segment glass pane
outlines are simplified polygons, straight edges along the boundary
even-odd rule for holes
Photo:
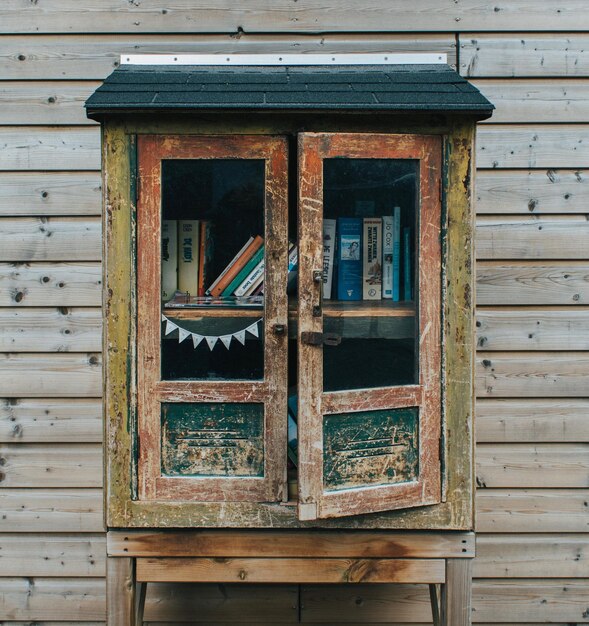
[[[227,159],[189,159],[162,161],[162,331],[161,372],[163,380],[202,379],[210,380],[241,379],[254,380],[263,378],[264,248],[264,204],[265,164],[263,160]]]
[[[324,218],[323,222],[324,256],[323,308],[324,320],[324,390],[328,391],[411,384],[418,381],[418,357],[416,337],[416,278],[418,219],[418,160],[337,158],[324,160]]]
[[[418,434],[419,418],[417,408],[407,408],[353,413],[328,415],[324,417],[324,489],[331,491],[364,487],[395,484],[417,480],[419,475],[419,445]]]
[[[162,474],[170,476],[230,476],[249,476],[262,477],[264,473],[264,404],[250,403],[239,404],[219,403],[163,403],[161,412],[162,426]]]

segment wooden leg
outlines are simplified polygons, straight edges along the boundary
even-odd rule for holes
[[[135,626],[135,582],[134,559],[126,557],[107,557],[107,626]]]
[[[441,626],[440,618],[439,601],[437,586],[436,584],[429,584],[430,601],[432,612],[432,618],[433,626]]]
[[[136,626],[143,626],[144,613],[146,594],[147,586],[147,582],[141,582],[137,584],[136,612]]]
[[[446,559],[446,582],[443,586],[442,591],[442,626],[471,626],[471,598],[472,576],[472,559],[465,558],[463,559]]]

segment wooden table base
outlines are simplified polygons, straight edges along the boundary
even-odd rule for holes
[[[311,584],[376,583],[420,583],[429,585],[434,626],[470,626],[471,586],[471,566],[474,555],[474,533],[418,533],[330,531],[196,531],[113,531],[108,533],[107,586],[107,626],[137,626],[142,625],[146,586],[149,582],[257,583]]]

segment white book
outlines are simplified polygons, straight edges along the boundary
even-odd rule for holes
[[[385,299],[392,299],[393,277],[393,215],[388,216],[383,216],[382,220],[383,226],[383,248],[382,252],[383,256],[382,267],[382,297]]]
[[[336,219],[323,219],[323,299],[327,300],[331,299],[333,276],[334,255],[336,240]]]
[[[264,279],[264,269],[265,265],[264,258],[262,259],[245,279],[239,287],[235,290],[234,295],[237,296],[241,296],[248,295],[248,292],[254,291]]]
[[[199,224],[198,220],[180,220],[178,224],[178,288],[180,291],[187,292],[194,296],[198,295],[199,243]]]
[[[380,300],[382,297],[382,222],[381,218],[364,218],[363,223],[363,300]]]
[[[162,249],[161,272],[161,279],[162,299],[167,301],[173,297],[178,287],[178,249],[177,244],[178,240],[177,235],[178,225],[177,220],[162,220]]]

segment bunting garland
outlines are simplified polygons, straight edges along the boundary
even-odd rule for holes
[[[212,351],[219,341],[220,341],[228,351],[233,340],[237,340],[240,344],[245,345],[246,333],[248,333],[258,340],[260,338],[259,325],[263,320],[263,317],[257,320],[245,328],[229,334],[218,336],[203,335],[184,329],[164,315],[162,313],[162,322],[165,322],[164,336],[166,336],[178,329],[178,342],[181,343],[189,337],[191,337],[195,349],[204,341]]]

